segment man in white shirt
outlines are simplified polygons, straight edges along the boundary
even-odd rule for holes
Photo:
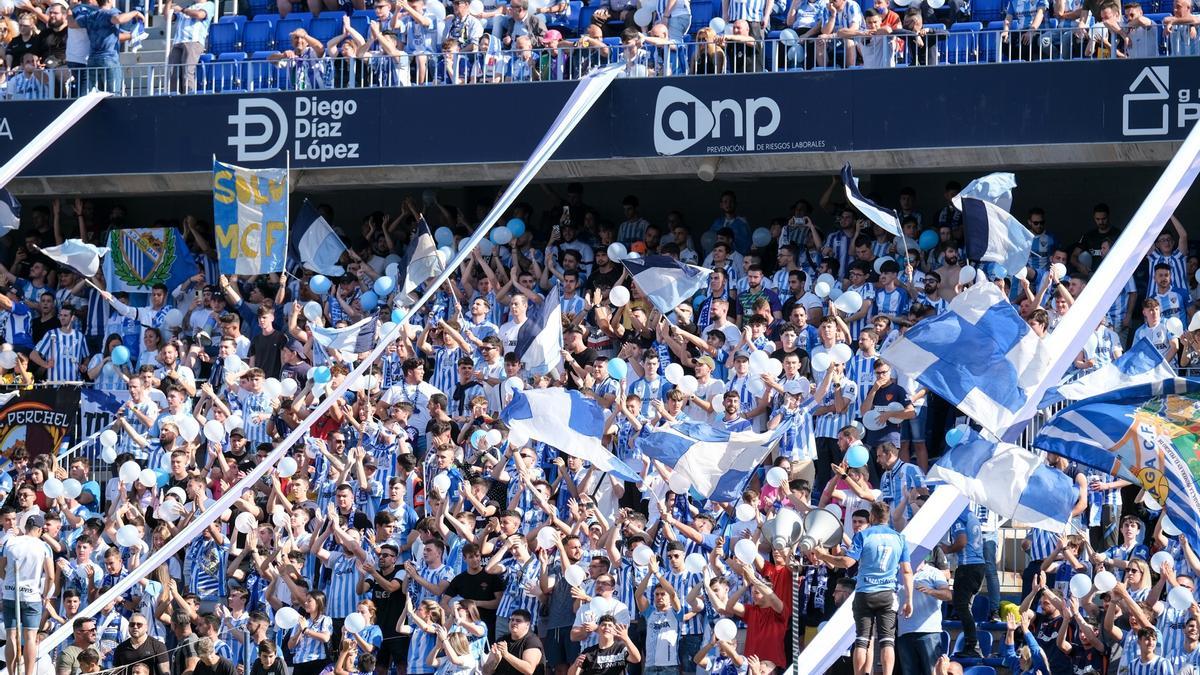
[[[3,580],[3,616],[7,632],[7,641],[5,647],[5,663],[15,664],[17,645],[21,644],[25,673],[36,673],[37,634],[43,610],[42,599],[50,596],[54,579],[53,556],[49,547],[41,538],[45,523],[43,516],[35,513],[26,519],[24,535],[8,538],[4,548],[4,554],[0,561],[0,576]]]

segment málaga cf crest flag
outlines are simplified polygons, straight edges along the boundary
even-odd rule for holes
[[[104,260],[107,289],[111,292],[149,293],[153,286],[162,283],[172,290],[198,271],[196,263],[181,234],[173,228],[131,228],[110,231],[107,243],[109,251]]]

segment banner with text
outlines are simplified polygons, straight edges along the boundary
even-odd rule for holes
[[[0,456],[9,457],[19,448],[24,448],[30,457],[57,452],[58,447],[74,430],[81,389],[78,385],[62,385],[49,387],[40,387],[21,391],[18,396],[6,402],[0,409]]]
[[[213,200],[215,235],[220,271],[224,274],[250,275],[282,272],[286,266],[289,180],[288,169],[250,169],[213,160]]]

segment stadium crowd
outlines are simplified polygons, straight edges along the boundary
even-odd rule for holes
[[[1026,270],[974,269],[961,251],[962,215],[948,201],[960,187],[947,183],[944,206],[919,206],[911,188],[889,199],[903,218],[905,238],[895,239],[845,205],[837,178],[816,205],[798,200],[769,222],[748,223],[732,191],[713,196],[712,211],[673,211],[651,223],[632,194],[617,204],[589,205],[579,183],[546,195],[546,212],[520,202],[417,314],[393,315],[394,299],[377,299],[378,278],[397,276],[420,216],[453,251],[491,204],[440,205],[433,194],[404,200],[397,212],[344,215],[318,208],[346,239],[345,276],[328,280],[296,265],[284,277],[218,275],[211,225],[191,216],[159,224],[179,228],[195,256],[195,275],[177,288],[157,287],[144,299],[115,294],[39,252],[71,235],[96,243],[126,220],[120,207],[103,214],[88,200],[27,210],[20,229],[3,238],[0,382],[14,391],[81,380],[122,400],[113,428],[69,458],[10,451],[0,475],[0,554],[7,665],[33,671],[39,640],[67,625],[72,635],[52,653],[56,675],[103,672],[121,675],[445,675],[779,674],[853,590],[858,640],[829,673],[869,672],[877,658],[885,673],[952,673],[984,661],[1022,673],[1185,673],[1200,666],[1200,609],[1193,596],[1200,562],[1133,487],[1047,456],[1077,484],[1076,535],[1029,529],[1021,560],[1001,560],[1001,519],[976,504],[961,513],[942,545],[917,560],[901,532],[934,488],[924,478],[961,416],[946,402],[894,370],[878,353],[913,325],[942,313],[965,284],[996,283],[1039,336],[1054,330],[1122,230],[1100,203],[1082,237],[1062,237],[1038,207],[1023,214],[1035,244]],[[1099,368],[1144,336],[1182,371],[1200,366],[1197,260],[1183,223],[1173,220],[1074,364],[1073,376]],[[636,440],[651,429],[685,420],[728,431],[785,429],[777,447],[729,503],[700,500],[663,463],[647,461]],[[557,448],[512,433],[497,417],[517,389],[576,389],[608,416],[603,444],[642,474],[639,483],[622,481]],[[321,352],[311,328],[346,325],[368,316],[403,321],[402,336],[316,421],[308,414],[363,355]],[[630,280],[621,257],[663,255],[713,270],[708,287],[663,317]],[[304,425],[303,441],[178,554],[146,573],[138,567],[237,483],[290,431]],[[760,525],[782,509],[830,509],[845,523],[840,543],[801,555],[772,549]],[[546,376],[527,373],[516,350],[517,334],[556,286],[561,298],[564,367]],[[1074,575],[1108,571],[1119,579],[1107,593],[1066,593]],[[1022,595],[1003,605],[998,569],[1023,567]],[[94,601],[136,569],[137,584],[101,608]],[[968,617],[952,647],[945,640],[943,619]]]

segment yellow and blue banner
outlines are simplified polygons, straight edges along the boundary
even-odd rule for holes
[[[282,272],[285,268],[288,241],[287,230],[289,201],[288,169],[249,169],[213,160],[213,193],[215,240],[221,274],[250,275]]]

